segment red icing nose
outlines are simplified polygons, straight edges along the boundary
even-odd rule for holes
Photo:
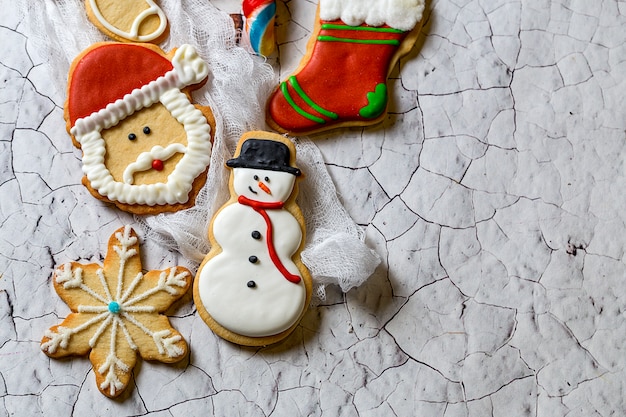
[[[159,171],[163,170],[164,166],[163,161],[161,160],[156,159],[152,161],[152,168],[155,170]]]

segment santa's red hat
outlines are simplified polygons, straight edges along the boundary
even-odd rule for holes
[[[191,45],[183,45],[177,49],[171,61],[151,48],[137,44],[105,43],[92,48],[75,63],[69,85],[67,109],[71,132],[75,136],[110,127],[141,108],[149,106],[158,101],[163,93],[174,88],[179,89],[202,82],[208,76],[208,67]]]

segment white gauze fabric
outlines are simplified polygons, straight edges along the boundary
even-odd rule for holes
[[[184,43],[193,45],[209,66],[211,72],[207,84],[193,93],[194,101],[212,108],[216,121],[215,141],[206,184],[196,198],[196,205],[188,210],[151,216],[137,216],[137,220],[144,228],[144,238],[153,240],[168,248],[179,252],[190,261],[199,264],[210,249],[208,229],[212,216],[229,197],[228,182],[229,171],[224,166],[226,160],[231,158],[241,134],[251,130],[264,130],[264,103],[278,80],[273,68],[260,58],[235,45],[235,30],[230,16],[218,10],[206,0],[162,0],[158,2],[169,19],[169,37],[160,45],[166,52]],[[338,199],[334,185],[327,171],[318,148],[307,138],[294,140],[298,153],[297,164],[305,174],[305,178],[300,184],[299,204],[304,214],[307,227],[307,239],[302,255],[303,262],[310,269],[315,287],[314,302],[324,300],[326,284],[337,284],[344,292],[362,284],[373,272],[380,262],[378,255],[364,244],[364,231],[351,219]],[[18,2],[33,39],[33,45],[50,66],[53,81],[64,98],[67,76],[71,62],[84,49],[96,42],[109,40],[87,20],[83,0],[55,0],[57,1]]]

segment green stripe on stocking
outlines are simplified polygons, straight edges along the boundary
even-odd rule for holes
[[[336,120],[339,116],[335,113],[327,110],[323,108],[317,104],[303,91],[298,82],[295,76],[290,76],[289,81],[294,89],[303,100],[312,108],[321,114],[331,119]]]
[[[284,81],[281,85],[281,91],[289,105],[299,114],[304,117],[310,120],[320,124],[324,124],[325,120],[309,113],[304,110],[296,104],[289,93],[287,84]]]
[[[395,33],[399,34],[404,32],[402,30],[391,28],[387,28],[364,26],[354,26],[334,24],[322,24],[321,27],[322,30],[344,30],[363,31],[385,33]]]
[[[398,45],[400,44],[399,40],[392,39],[390,40],[381,40],[361,39],[341,38],[332,36],[322,35],[317,38],[318,41],[327,42],[342,42],[360,44],[386,45],[400,46]]]

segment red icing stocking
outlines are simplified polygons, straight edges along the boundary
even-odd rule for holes
[[[298,70],[280,85],[270,98],[267,107],[268,124],[273,128],[284,133],[299,134],[315,133],[333,128],[340,124],[344,126],[358,126],[369,125],[381,121],[386,114],[387,100],[387,90],[386,81],[389,70],[399,56],[398,52],[408,33],[385,26],[379,27],[372,27],[365,24],[358,26],[349,26],[339,20],[331,22],[324,21],[318,26],[310,53],[305,57]]]

